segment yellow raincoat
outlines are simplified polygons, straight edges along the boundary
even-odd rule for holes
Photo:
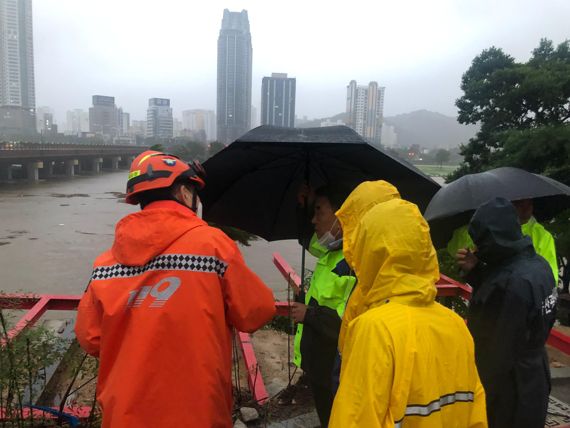
[[[356,274],[362,295],[361,307],[365,311],[349,324],[345,340],[339,389],[335,399],[329,426],[333,428],[367,427],[478,428],[487,427],[484,392],[475,365],[473,340],[464,322],[457,314],[435,302],[436,290],[435,283],[439,276],[436,254],[430,239],[429,228],[415,205],[400,199],[394,199],[370,208],[356,227],[350,250],[352,267]]]
[[[391,184],[382,180],[376,181],[367,181],[362,183],[355,188],[347,198],[339,210],[335,213],[341,225],[343,232],[343,252],[345,259],[349,265],[352,265],[353,254],[354,232],[362,217],[366,212],[379,203],[385,202],[395,198],[399,199],[400,195],[397,189]],[[346,306],[342,320],[341,328],[339,336],[339,351],[342,355],[342,350],[344,343],[344,338],[348,324],[362,311],[359,308],[362,298],[361,291],[357,285],[351,295],[350,293],[345,296],[345,302]]]

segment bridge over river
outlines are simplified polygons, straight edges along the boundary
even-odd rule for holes
[[[3,142],[0,145],[0,181],[11,181],[17,179],[22,179],[33,182],[58,176],[66,176],[71,177],[77,174],[85,173],[98,174],[104,169],[115,170],[124,167],[128,168],[134,157],[149,148],[144,146],[126,145],[81,144],[39,143]]]

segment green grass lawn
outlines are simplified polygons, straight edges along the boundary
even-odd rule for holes
[[[416,164],[415,166],[419,169],[426,174],[430,176],[440,176],[444,177],[452,172],[457,169],[458,165],[445,165],[445,164],[440,167],[439,165],[434,165]]]

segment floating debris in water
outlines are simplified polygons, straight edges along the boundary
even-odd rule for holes
[[[51,197],[64,198],[83,197],[90,197],[90,195],[88,194],[81,193],[67,194],[55,193],[51,193],[50,195]]]
[[[74,231],[77,233],[87,235],[98,235],[97,233],[89,232],[85,232],[77,230]]]

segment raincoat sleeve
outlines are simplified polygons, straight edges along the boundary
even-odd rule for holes
[[[546,260],[552,269],[556,285],[558,284],[559,272],[554,239],[550,233],[540,225],[537,224],[534,228],[536,231],[531,236],[536,252]],[[541,226],[540,228],[536,226]]]
[[[352,323],[348,328],[342,361],[340,385],[334,401],[329,427],[334,428],[380,427],[385,425],[390,399],[394,373],[393,348],[389,333],[384,325],[380,323],[374,323],[361,317]]]
[[[469,235],[467,226],[462,226],[462,227],[455,229],[451,239],[448,243],[447,248],[448,253],[454,258],[456,254],[459,249],[467,248],[472,249],[474,248],[473,241]]]
[[[91,285],[89,285],[79,304],[75,330],[77,339],[82,348],[89,354],[98,358],[100,349],[102,312],[102,308],[100,304],[97,300]]]
[[[222,284],[228,319],[231,324],[240,331],[247,332],[252,332],[263,326],[271,320],[276,313],[275,302],[272,291],[267,287],[255,273],[248,268],[242,256],[235,243],[232,242],[233,250],[233,254],[228,261],[228,266],[222,280]]]

